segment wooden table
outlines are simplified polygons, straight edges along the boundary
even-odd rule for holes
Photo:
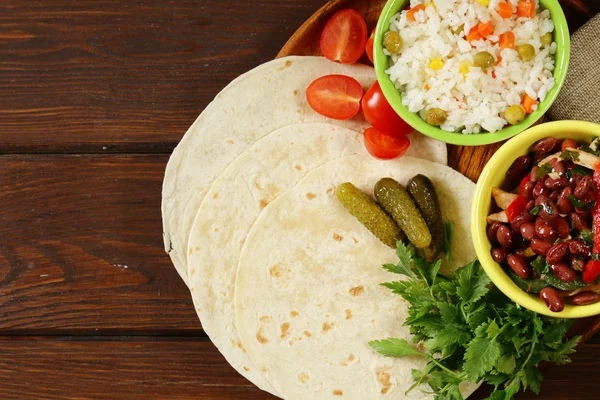
[[[202,331],[188,293],[162,248],[160,206],[162,178],[168,156],[190,124],[222,87],[239,74],[274,57],[296,28],[325,2],[321,0],[244,0],[233,2],[210,0],[185,1],[143,0],[120,1],[100,0],[3,0],[0,9],[0,399],[269,399],[230,368]],[[600,374],[600,340],[595,339],[581,347],[570,367],[546,367],[542,399],[599,399],[597,378]],[[536,398],[527,393],[518,399]]]

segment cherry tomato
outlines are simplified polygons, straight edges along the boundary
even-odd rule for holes
[[[383,95],[379,84],[377,80],[365,94],[361,102],[361,105],[365,119],[375,128],[380,131],[395,136],[401,136],[411,133],[414,129],[400,118]]]
[[[364,132],[364,140],[365,146],[369,153],[374,157],[385,160],[393,159],[404,155],[410,146],[410,141],[407,136],[402,136],[398,137],[389,135],[385,133],[381,132],[374,128],[367,128]]]
[[[355,63],[362,55],[365,49],[365,45],[367,40],[367,26],[363,17],[357,11],[350,9],[345,9],[335,14],[327,23],[321,35],[320,42],[320,48],[323,55],[330,60],[346,64]]]
[[[333,119],[344,120],[354,117],[360,111],[360,101],[363,94],[363,90],[361,84],[353,78],[343,75],[327,75],[313,81],[306,90],[306,95],[308,103],[314,111],[320,114]]]
[[[374,55],[373,57],[374,49],[374,38],[375,30],[374,28],[371,34],[366,43],[365,49],[368,59],[372,62],[370,63],[374,64]]]

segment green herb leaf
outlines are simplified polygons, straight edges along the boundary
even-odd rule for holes
[[[442,250],[445,255],[449,265],[451,264],[451,258],[452,242],[454,230],[454,222],[445,222],[444,238]]]
[[[398,265],[390,264],[386,264],[382,267],[392,273],[404,275],[409,277],[413,276],[413,274],[410,269],[401,263],[396,264]]]
[[[466,373],[468,378],[473,382],[478,382],[481,378],[484,375],[492,369],[497,363],[502,354],[502,350],[500,345],[497,340],[487,337],[483,338],[477,337],[470,342],[465,353],[465,359],[464,370]]]
[[[540,179],[551,172],[552,171],[552,167],[550,164],[546,163],[538,167],[536,174],[536,179]]]
[[[531,209],[530,214],[534,216],[537,216],[542,209],[542,205],[537,205]]]
[[[496,367],[497,370],[502,373],[507,374],[511,374],[515,371],[516,367],[516,363],[515,356],[511,354],[503,354],[505,355],[501,356]]]
[[[400,358],[413,355],[419,355],[423,356],[423,353],[415,349],[404,339],[397,339],[391,338],[389,339],[372,341],[368,343],[372,348],[381,354],[385,356]]]
[[[587,203],[582,201],[578,199],[573,195],[568,195],[567,198],[573,206],[583,211],[586,211],[590,209],[594,206],[595,202],[596,201],[587,202]]]
[[[560,158],[563,160],[567,161],[571,161],[576,162],[574,161],[579,161],[579,153],[571,150],[565,150],[560,154]]]
[[[590,230],[585,230],[581,231],[581,237],[584,242],[589,245],[593,245],[594,240],[593,237],[593,232]]]
[[[574,168],[570,170],[565,173],[566,178],[569,179],[575,174],[579,174],[583,176],[587,176],[592,174],[592,171],[581,166],[575,166]]]

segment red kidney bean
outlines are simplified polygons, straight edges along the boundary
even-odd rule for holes
[[[592,184],[592,177],[590,176],[583,176],[577,185],[574,190],[574,194],[576,198],[581,199],[585,197],[587,195],[591,188]]]
[[[558,141],[556,138],[550,137],[549,137],[541,139],[532,146],[531,151],[535,153],[546,153],[552,151],[555,147]]]
[[[561,148],[564,141],[563,139],[558,139],[556,144],[552,151],[554,152],[558,152],[561,151]]]
[[[551,287],[547,287],[542,289],[540,293],[540,297],[546,304],[550,311],[555,312],[561,312],[564,308],[564,303],[557,290]]]
[[[574,228],[579,231],[587,230],[588,229],[588,225],[585,220],[585,218],[581,215],[575,212],[572,212],[569,216],[570,219]]]
[[[520,231],[521,235],[525,240],[530,241],[535,238],[536,234],[535,229],[535,224],[531,222],[526,222],[528,223],[523,223],[520,227]]]
[[[515,181],[520,181],[527,173],[530,169],[532,161],[528,155],[524,155],[517,158],[515,160],[509,168],[506,174],[508,179]]]
[[[576,272],[567,266],[567,264],[562,261],[554,264],[550,264],[550,268],[555,275],[564,282],[571,282],[577,278]]]
[[[562,191],[559,196],[557,200],[557,208],[560,214],[568,214],[572,209],[572,205],[570,201],[568,200],[567,196],[572,195],[573,193],[573,188],[569,186],[566,186]]]
[[[551,178],[547,178],[544,182],[544,186],[549,189],[554,190],[562,188],[568,185],[569,183],[567,179],[565,178],[555,178],[557,179]]]
[[[530,181],[536,182],[537,180],[537,176],[538,166],[536,165],[535,164],[531,170],[530,175]]]
[[[495,248],[491,250],[491,255],[495,262],[499,263],[503,262],[506,258],[506,251],[504,248],[500,247],[499,248]]]
[[[578,174],[573,174],[569,180],[569,184],[573,186],[574,187],[579,183],[582,178],[582,175]]]
[[[559,217],[556,221],[556,228],[558,235],[558,237],[562,239],[566,239],[570,234],[571,228],[567,220],[563,217]]]
[[[559,214],[557,209],[553,202],[549,199],[547,202],[542,205],[542,208],[539,213],[538,216],[549,223],[554,224],[559,217]]]
[[[535,206],[535,201],[533,200],[529,200],[527,204],[526,203],[526,208],[525,208],[529,213]]]
[[[547,222],[540,218],[537,218],[535,223],[536,231],[537,236],[544,240],[553,241],[557,238],[557,233],[555,229]]]
[[[582,256],[586,257],[590,257],[592,252],[589,246],[588,246],[581,240],[569,240],[568,243],[569,252],[574,255]]]
[[[496,237],[498,242],[502,247],[507,248],[511,248],[513,243],[513,236],[512,232],[509,227],[505,226],[507,225],[503,225],[498,228]]]
[[[520,278],[524,279],[528,279],[531,274],[531,270],[529,266],[524,257],[519,255],[512,254],[507,256],[507,263],[511,268]]]
[[[578,294],[572,297],[570,300],[573,304],[578,305],[586,305],[595,303],[599,301],[600,299],[600,294],[590,291],[586,291]]]
[[[536,185],[536,182],[530,180],[523,185],[523,191],[522,195],[524,196],[526,200],[530,200],[533,199],[533,190]]]
[[[538,195],[540,196],[536,196],[535,201],[535,206],[542,205],[548,202],[549,198],[548,196],[544,195]]]
[[[571,262],[571,267],[574,271],[581,272],[582,272],[586,264],[584,260],[576,258],[573,258]]]
[[[563,177],[565,173],[565,166],[563,162],[564,161],[559,161],[555,163],[554,167],[554,171],[558,173],[559,175],[559,176]]]
[[[554,202],[556,202],[559,196],[559,190],[555,190],[553,191],[552,191],[548,198]]]
[[[547,152],[545,153],[533,153],[533,158],[535,163],[538,164],[552,154],[552,152]]]
[[[541,178],[535,185],[532,193],[535,198],[536,198],[542,195],[548,197],[551,193],[550,189],[546,188],[544,185],[545,178]]]
[[[577,142],[575,140],[571,139],[565,139],[562,144],[561,149],[563,151],[567,149],[568,148],[576,149],[578,146]]]
[[[568,244],[565,242],[560,242],[550,247],[547,253],[546,259],[549,264],[555,264],[561,261],[561,260],[566,254],[569,248]]]
[[[531,240],[530,246],[533,251],[537,254],[544,257],[547,255],[548,251],[551,247],[551,244],[544,240],[536,238],[535,238]]]
[[[532,222],[534,221],[534,217],[530,214],[530,212],[525,209],[511,221],[511,227],[515,232],[519,232],[520,228],[521,225],[525,223]]]
[[[497,241],[497,232],[499,227],[503,225],[503,224],[497,221],[494,221],[488,228],[487,232],[488,238],[492,243],[496,243]]]

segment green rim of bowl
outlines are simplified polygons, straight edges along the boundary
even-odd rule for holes
[[[557,0],[540,0],[541,7],[549,10],[555,26],[554,37],[557,44],[556,60],[554,73],[555,85],[535,112],[526,117],[524,121],[519,124],[507,127],[494,133],[466,134],[447,132],[436,127],[431,126],[421,119],[418,114],[410,112],[402,103],[402,99],[399,91],[392,82],[385,71],[389,68],[389,60],[383,51],[383,34],[389,30],[390,20],[394,15],[403,9],[408,0],[389,0],[385,6],[378,21],[374,41],[374,62],[377,78],[385,97],[400,117],[416,130],[428,136],[450,144],[471,146],[495,143],[509,138],[523,131],[531,126],[545,114],[555,100],[564,82],[567,72],[570,55],[570,40],[568,26],[563,10]]]
[[[525,292],[516,285],[500,265],[493,260],[490,253],[492,246],[487,236],[487,223],[486,218],[489,213],[492,200],[491,187],[499,186],[504,182],[506,172],[516,158],[527,153],[530,147],[539,140],[548,136],[560,139],[572,138],[580,142],[590,142],[595,138],[600,136],[600,125],[588,122],[578,121],[557,121],[538,125],[526,131],[505,143],[491,158],[486,165],[478,181],[473,200],[471,211],[471,233],[474,246],[477,256],[482,266],[496,287],[514,302],[532,311],[552,317],[563,318],[582,318],[600,314],[600,303],[581,306],[577,306],[566,304],[562,312],[551,312],[538,296]]]

